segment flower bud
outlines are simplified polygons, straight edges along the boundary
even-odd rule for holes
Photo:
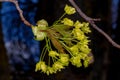
[[[75,8],[74,8],[70,6],[66,5],[64,9],[65,13],[69,15],[74,14],[76,12]]]
[[[65,18],[61,21],[64,25],[73,26],[73,22],[74,23],[71,19]]]

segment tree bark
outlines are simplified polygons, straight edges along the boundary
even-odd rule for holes
[[[1,34],[2,31],[0,31],[0,80],[11,80],[10,77],[10,72],[8,60],[8,55],[7,57],[6,51],[4,45],[3,39],[2,36],[2,32]],[[1,30],[1,26],[0,29]]]

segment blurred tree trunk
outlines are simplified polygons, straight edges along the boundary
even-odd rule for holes
[[[0,31],[0,80],[11,80],[10,77],[10,72],[9,68],[8,57],[6,53],[6,51],[4,45],[3,39],[2,36],[2,32],[1,34],[2,31]],[[0,29],[1,30],[1,26]]]

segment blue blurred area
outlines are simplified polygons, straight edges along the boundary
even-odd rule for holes
[[[20,69],[22,69],[26,70],[30,69],[30,66],[36,63],[39,59],[39,52],[40,54],[39,46],[39,42],[38,42],[33,39],[33,35],[30,27],[27,26],[22,22],[14,4],[9,2],[3,2],[2,4],[1,13],[2,17],[1,15],[2,29],[4,40],[4,41],[8,56],[9,56],[10,64],[12,67],[12,68],[16,69],[16,68],[20,67]],[[23,10],[25,18],[30,22],[30,23],[35,24],[35,19],[34,19],[35,17],[37,8],[36,5],[37,4],[39,0],[18,0],[20,7]],[[18,67],[15,66],[18,65]]]
[[[112,18],[112,28],[115,29],[116,29],[117,25],[118,12],[119,4],[120,0],[112,0],[111,4],[111,8]]]

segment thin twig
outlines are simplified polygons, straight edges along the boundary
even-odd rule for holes
[[[23,17],[23,12],[19,6],[18,1],[16,0],[0,0],[0,2],[11,2],[15,4],[16,8],[18,11],[21,19],[24,23],[25,24],[30,27],[32,26],[32,24],[26,20],[24,16]]]
[[[69,0],[69,2],[73,5],[71,6],[75,7],[80,16],[88,22],[89,22],[91,26],[104,36],[113,46],[120,49],[120,45],[113,41],[111,37],[101,29],[95,24],[95,21],[99,21],[101,19],[94,19],[89,17],[82,12],[82,11],[77,5],[74,0]]]

